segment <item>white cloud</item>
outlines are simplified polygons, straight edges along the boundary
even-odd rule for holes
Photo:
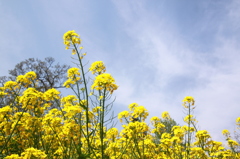
[[[234,122],[240,110],[239,106],[240,100],[238,96],[240,90],[239,71],[240,71],[239,64],[240,57],[238,43],[236,39],[240,37],[233,36],[229,39],[227,36],[223,36],[224,29],[226,24],[223,20],[220,27],[215,29],[221,29],[214,35],[216,39],[214,43],[208,45],[211,47],[212,52],[204,52],[193,50],[188,46],[189,42],[185,41],[174,29],[174,27],[167,27],[163,20],[158,22],[155,15],[147,11],[143,3],[139,2],[133,6],[132,2],[116,2],[120,16],[125,20],[125,27],[126,33],[136,42],[135,48],[139,47],[142,55],[146,62],[142,67],[152,67],[150,75],[160,80],[152,81],[140,81],[146,89],[136,93],[136,96],[129,96],[129,98],[135,98],[141,105],[143,102],[153,115],[158,115],[163,108],[155,106],[164,106],[168,111],[173,112],[173,116],[178,120],[183,116],[180,103],[181,98],[187,95],[193,95],[197,100],[196,114],[200,121],[201,128],[209,130],[216,139],[222,141],[221,132],[222,129],[228,128],[232,131],[234,127]],[[194,87],[186,85],[186,89],[178,92],[168,84],[173,78],[185,77],[195,82]],[[238,23],[235,12],[229,11],[229,16],[234,18],[233,23]],[[172,101],[169,100],[169,92],[174,92],[176,96],[172,96]],[[152,90],[150,85],[156,86],[160,90],[156,93],[156,89]],[[178,85],[183,85],[185,81],[179,81]],[[207,27],[204,24],[202,29],[206,31]],[[133,76],[142,76],[134,74]]]

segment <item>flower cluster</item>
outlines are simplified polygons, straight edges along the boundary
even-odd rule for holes
[[[106,68],[103,62],[101,61],[97,61],[93,63],[92,63],[91,67],[89,69],[92,73],[93,74],[101,74],[105,72],[106,72]]]
[[[5,159],[28,159],[32,158],[45,159],[47,158],[47,155],[43,152],[40,150],[35,149],[35,148],[32,147],[27,149],[22,153],[21,152],[21,156],[17,155],[18,154],[13,154],[9,156],[5,157]]]
[[[81,40],[79,35],[73,30],[66,32],[63,36],[64,43],[66,46],[66,50],[69,49],[70,46],[76,44],[81,44]]]
[[[111,93],[112,95],[112,92],[118,88],[119,87],[115,84],[115,80],[110,74],[106,73],[102,73],[104,74],[101,74],[95,77],[95,79],[93,85],[92,84],[91,89],[99,90],[103,90],[105,89]]]
[[[0,133],[0,150],[6,159],[39,158],[45,159],[50,158],[56,159],[59,158],[83,158],[87,156],[91,158],[101,158],[105,156],[109,158],[122,158],[126,159],[139,158],[172,158],[176,159],[187,158],[199,159],[204,158],[239,158],[240,154],[236,150],[239,144],[232,139],[228,130],[223,130],[223,134],[226,138],[230,149],[225,148],[221,142],[214,141],[206,130],[197,130],[193,127],[189,127],[189,121],[194,121],[193,115],[189,114],[184,119],[188,125],[179,126],[174,124],[168,131],[169,124],[171,121],[171,115],[166,111],[162,113],[161,118],[155,116],[150,119],[152,126],[149,125],[144,121],[149,114],[146,108],[135,103],[129,104],[129,109],[118,114],[120,120],[125,119],[126,123],[122,125],[123,129],[119,132],[117,128],[110,128],[102,127],[98,119],[104,111],[102,106],[98,106],[91,108],[83,109],[83,106],[87,107],[89,105],[87,100],[81,99],[74,95],[70,95],[60,98],[60,92],[54,89],[50,89],[45,92],[39,92],[34,88],[30,87],[19,94],[19,98],[15,99],[20,108],[16,109],[10,105],[0,108],[0,129],[2,130]],[[58,108],[49,109],[48,104],[55,100],[59,100],[60,104],[59,110]],[[77,69],[72,69],[67,76],[70,78],[75,78],[74,76],[79,74]],[[188,143],[188,134],[195,132],[192,142]],[[6,85],[7,88],[12,88],[15,84],[10,87]],[[79,151],[79,145],[81,145],[81,151]],[[86,122],[87,117],[90,122]],[[88,130],[92,130],[91,134]]]
[[[194,106],[195,101],[193,97],[189,96],[187,96],[183,99],[182,103],[183,101],[183,105],[186,109],[187,108],[190,106]]]
[[[16,82],[20,83],[25,87],[27,87],[31,85],[32,83],[33,85],[33,82],[37,77],[36,73],[32,71],[28,72],[24,75],[19,75],[16,80]]]
[[[123,111],[118,114],[118,119],[122,122],[124,118],[127,121],[143,121],[147,118],[149,114],[147,109],[143,106],[139,106],[137,103],[133,103],[129,105],[129,107],[130,111]]]
[[[80,77],[79,68],[77,68],[73,67],[75,68],[70,68],[67,73],[68,73],[68,74],[67,78],[68,77],[67,81],[64,81],[66,82],[62,85],[65,86],[67,88],[68,88],[72,85],[76,84],[77,81],[80,81],[81,78]]]

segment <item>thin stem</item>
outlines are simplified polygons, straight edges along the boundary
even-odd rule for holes
[[[189,102],[188,111],[188,139],[187,152],[187,158],[189,158],[190,148],[190,142],[191,138],[190,131],[191,122],[190,119],[191,121],[190,117],[191,111],[190,107],[190,103]]]
[[[87,83],[85,75],[83,68],[82,62],[80,56],[80,54],[77,48],[76,44],[73,44],[74,47],[76,51],[78,56],[78,60],[81,68],[82,78],[83,76],[83,81],[85,89],[86,101],[87,102],[86,109],[86,124],[87,138],[86,138],[88,145],[88,151],[89,155],[91,153],[90,148],[91,147],[90,144],[89,137],[90,139],[89,132],[89,124],[88,126],[89,120],[89,113],[88,115],[89,109],[88,98],[88,94]]]
[[[104,118],[105,104],[106,87],[105,87],[103,95],[102,103],[101,107],[102,105],[102,109],[100,115],[100,121],[101,119],[100,124],[100,131],[101,145],[101,149],[102,159],[104,158],[104,145],[103,141],[104,137]]]

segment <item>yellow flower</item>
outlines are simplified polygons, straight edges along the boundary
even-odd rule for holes
[[[74,49],[72,49],[72,55],[75,55],[76,54],[76,50]]]
[[[17,82],[13,81],[7,81],[4,85],[4,89],[15,90],[13,89],[19,88],[19,86]]]
[[[240,125],[240,118],[239,116],[236,120],[236,124],[239,125]]]
[[[197,122],[197,121],[194,117],[193,115],[187,115],[184,119],[184,120],[186,123],[193,122]]]
[[[128,111],[123,111],[118,114],[118,119],[122,118],[126,118],[130,115]]]
[[[156,116],[155,116],[151,118],[150,121],[160,121],[160,119]]]
[[[143,120],[145,120],[149,114],[147,109],[143,106],[137,106],[139,107],[135,107],[134,112],[132,114],[133,118],[138,118],[139,117]]]
[[[8,94],[2,91],[0,91],[0,96],[3,96]]]
[[[34,158],[35,157],[36,158],[43,159],[47,158],[47,155],[43,152],[41,150],[37,150],[37,149],[31,147],[31,148],[26,149],[22,154],[21,152],[21,156],[24,158]]]
[[[67,74],[68,72],[68,78],[72,78],[72,79],[76,77],[74,76],[80,76],[79,70],[81,69],[77,68],[73,67],[73,68],[68,69]]]
[[[80,102],[80,106],[84,107],[88,105],[87,100],[81,100]]]
[[[115,80],[110,74],[106,73],[102,73],[104,74],[101,74],[95,77],[95,79],[93,85],[92,84],[91,89],[100,90],[106,89],[108,91],[112,94],[112,92],[118,88],[119,87],[115,84]]]
[[[77,97],[74,95],[69,95],[67,96],[62,98],[61,101],[63,104],[67,103],[72,104],[76,104],[77,102],[75,101],[78,101]]]
[[[162,114],[162,118],[165,119],[169,119],[170,117],[169,113],[166,111],[165,110]]]
[[[97,74],[95,73],[100,74],[101,74],[105,72],[106,70],[106,68],[103,62],[101,61],[97,61],[93,63],[92,63],[90,68],[89,69],[92,73],[93,74]]]
[[[63,36],[64,43],[66,46],[66,50],[69,49],[70,46],[73,45],[77,44],[81,44],[81,40],[79,35],[77,33],[76,34],[74,30],[73,30],[66,32]]]
[[[230,133],[227,129],[223,129],[225,130],[222,130],[222,134],[228,136],[230,135]]]
[[[99,111],[102,111],[102,107],[98,106],[92,109],[94,110],[91,110],[95,113]]]
[[[193,103],[192,105],[194,105],[194,102],[195,102],[193,97],[191,96],[186,96],[183,100],[183,102]]]
[[[78,113],[81,113],[82,112],[82,108],[79,106],[74,106],[69,104],[65,104],[63,109],[62,110],[66,112],[65,116],[69,117],[67,118],[72,118],[74,116]]]
[[[160,118],[156,116],[155,116],[150,119],[150,120],[153,125],[155,127],[155,131],[154,129],[153,132],[158,130],[164,127],[165,127],[161,122]]]
[[[129,105],[128,107],[132,112],[136,106],[137,108],[138,106],[138,104],[137,103],[133,103]]]
[[[68,79],[64,82],[63,86],[67,88],[68,88],[72,85],[76,84],[77,81],[80,81],[81,78],[77,76],[80,76],[80,72],[78,71],[81,69],[77,68],[73,67],[73,68],[68,69],[67,74],[68,72]]]
[[[229,146],[238,146],[239,145],[236,141],[229,139],[228,142]]]
[[[42,102],[43,104],[43,93],[38,91],[34,88],[31,87],[29,88],[24,91],[22,96],[20,96],[19,101],[22,105],[22,109],[23,108],[27,107],[27,109],[31,109],[32,110],[37,107],[39,107],[40,109]]]
[[[72,85],[76,83],[71,79],[66,79],[68,80],[64,82],[63,86],[67,88],[70,88],[70,85]]]
[[[10,106],[7,106],[0,108],[0,114],[3,114],[4,115],[8,113],[8,112],[12,112],[12,108]]]
[[[33,83],[31,82],[37,78],[37,74],[33,71],[29,71],[31,72],[27,72],[25,75],[21,75],[17,76],[16,81],[16,82],[20,83],[24,85],[24,87],[27,87],[31,84]]]
[[[18,154],[13,154],[4,158],[5,159],[21,159],[21,156],[20,158]]]
[[[118,129],[116,128],[113,128],[109,129],[106,133],[106,138],[109,139],[115,139],[118,134]]]
[[[21,83],[25,81],[24,77],[25,79],[24,75],[19,75],[18,77],[17,75],[16,81]]]
[[[52,88],[50,89],[45,92],[44,93],[43,95],[45,100],[48,101],[56,99],[59,99],[60,98],[59,93],[60,95],[60,92],[54,88]]]
[[[182,130],[186,132],[186,131],[190,131],[191,132],[195,131],[195,128],[193,127],[189,127],[185,125],[183,125],[182,128]]]
[[[205,130],[199,130],[198,132],[197,130],[196,136],[197,138],[203,140],[203,139],[207,139],[211,137],[207,131]]]
[[[125,118],[129,117],[130,113],[127,111],[123,111],[118,114],[118,120],[119,118],[121,123],[122,122],[122,118]]]
[[[37,76],[35,72],[33,71],[29,71],[31,72],[28,72],[24,75],[26,79],[27,78],[33,80],[37,78]]]

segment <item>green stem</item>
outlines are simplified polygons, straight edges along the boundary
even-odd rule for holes
[[[89,119],[89,113],[88,115],[89,109],[88,111],[89,107],[88,100],[88,96],[87,83],[85,75],[83,68],[82,62],[81,60],[80,53],[78,51],[76,44],[73,44],[74,47],[76,51],[78,56],[78,60],[81,68],[81,71],[83,79],[85,90],[86,100],[87,104],[86,109],[86,122],[87,136],[86,141],[87,139],[88,147],[88,151],[89,155],[91,153],[90,148],[91,147],[90,144],[89,137],[90,139],[89,132],[89,125],[88,127]]]
[[[101,107],[102,105],[102,109],[100,115],[100,133],[101,145],[101,149],[102,159],[104,158],[104,145],[103,141],[104,137],[104,117],[105,113],[104,115],[105,107],[105,99],[106,91],[106,87],[105,87],[102,100],[102,104]],[[101,100],[100,103],[101,104]],[[100,95],[101,97],[101,94]]]
[[[190,128],[191,124],[190,117],[191,111],[190,107],[190,103],[189,102],[188,111],[188,130],[189,128],[188,133],[188,139],[187,152],[187,158],[189,159],[190,147],[190,139],[191,141]]]

